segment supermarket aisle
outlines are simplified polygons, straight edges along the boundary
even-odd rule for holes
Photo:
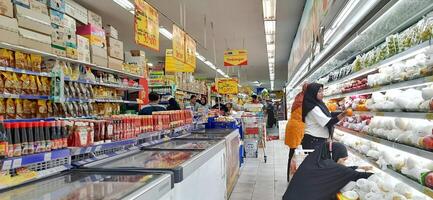
[[[287,163],[288,150],[283,140],[275,140],[267,142],[267,153],[268,159],[267,163],[264,163],[263,158],[263,151],[259,151],[259,159],[252,158],[246,159],[244,166],[241,168],[240,177],[230,198],[230,200],[280,200],[288,185],[286,177]]]

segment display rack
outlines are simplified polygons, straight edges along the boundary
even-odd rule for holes
[[[69,157],[70,153],[69,149],[60,149],[58,150],[52,150],[54,151],[40,153],[18,157],[4,159],[1,163],[2,164],[1,171],[9,170],[27,166],[43,162],[48,162],[52,160]]]
[[[16,73],[32,75],[38,76],[51,77],[51,74],[47,72],[35,72],[30,70],[26,70],[20,69],[4,66],[0,66],[0,71],[14,72]]]
[[[94,81],[84,80],[70,80],[70,78],[66,77],[65,77],[64,81],[69,81],[74,82],[87,84],[100,86],[104,86],[118,89],[123,90],[132,90],[132,91],[136,90],[138,91],[143,90],[143,87],[139,86],[128,86],[119,84],[103,83],[99,83]]]
[[[433,120],[433,113],[419,112],[384,112],[376,111],[378,112],[372,111],[354,111],[353,113],[357,115],[365,115],[376,116],[395,117],[405,118],[424,119],[429,119]]]

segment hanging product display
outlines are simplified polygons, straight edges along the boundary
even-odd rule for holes
[[[238,92],[238,79],[232,78],[220,78],[216,79],[216,88],[219,94],[237,94]]]
[[[224,66],[241,66],[248,65],[248,53],[246,49],[241,49],[237,50],[228,50],[224,52]]]
[[[174,24],[173,25],[173,37],[172,41],[173,53],[173,57],[179,61],[183,63],[185,63],[185,35],[186,35],[184,31],[180,28]]]
[[[186,64],[192,66],[195,70],[196,66],[196,43],[194,39],[190,36],[187,34],[185,34],[185,62]]]
[[[135,42],[140,45],[147,47],[156,51],[159,51],[159,15],[156,9],[143,0],[135,0]]]

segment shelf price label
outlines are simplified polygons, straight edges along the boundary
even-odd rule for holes
[[[21,167],[22,159],[20,158],[16,159],[14,159],[13,162],[12,167],[15,168]]]
[[[44,154],[44,161],[50,161],[52,158],[52,156],[51,152],[48,152]]]
[[[12,160],[5,160],[3,163],[2,167],[2,171],[5,171],[11,169],[12,165]]]

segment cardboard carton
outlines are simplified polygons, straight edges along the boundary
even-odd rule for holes
[[[63,13],[65,12],[65,0],[49,0],[48,5],[51,8]]]
[[[90,49],[91,61],[92,63],[103,67],[107,67],[107,52],[105,48],[102,48],[98,46],[94,45],[90,45]]]
[[[30,8],[30,1],[28,0],[12,0],[13,4],[19,5],[24,7],[26,8]]]
[[[60,26],[53,24],[52,27],[53,27],[51,37],[52,41],[50,42],[54,45],[65,48],[66,46],[66,33],[64,28]],[[64,51],[66,50],[64,49],[63,49]]]
[[[19,44],[22,46],[42,51],[51,53],[52,52],[51,43],[51,37],[40,33],[29,30],[23,28],[19,28]]]
[[[100,27],[101,29],[102,27],[102,17],[93,12],[89,10],[88,11],[88,24],[89,24]]]
[[[62,13],[53,9],[50,9],[50,13],[51,23],[55,24],[59,26],[64,26],[64,13]]]
[[[63,26],[67,29],[69,29],[72,33],[72,31],[75,32],[76,30],[76,23],[75,19],[74,19],[71,17],[67,15],[64,15],[63,22]]]
[[[107,25],[105,28],[105,30],[107,37],[110,37],[118,40],[118,33],[117,29],[116,29],[112,26],[111,25]]]
[[[125,54],[125,62],[129,64],[134,64],[141,67],[145,67],[146,65],[146,63],[145,52],[140,50],[133,50],[129,51],[126,51]]]
[[[80,22],[84,24],[88,24],[88,10],[82,6],[78,4],[72,0],[66,0],[66,6],[65,10],[66,14],[70,16]]]
[[[80,50],[84,51],[88,51],[90,52],[89,40],[86,38],[82,36],[78,35],[76,35],[77,39],[77,48],[80,52]]]
[[[89,63],[91,62],[90,51],[86,51],[77,49],[77,60]]]
[[[30,9],[34,11],[38,12],[45,15],[49,15],[48,9],[47,5],[43,3],[36,0],[29,0],[30,4]]]
[[[123,49],[123,42],[120,41],[110,37],[111,38],[107,38],[108,48],[108,55],[114,58],[115,58],[119,59],[123,61],[124,60]]]
[[[49,16],[48,16],[32,10],[25,8],[21,6],[15,5],[15,18],[16,16],[18,22],[18,26],[24,28],[41,33],[48,35],[52,34],[51,21]]]
[[[89,39],[89,44],[92,45],[98,46],[102,48],[106,48],[106,44],[105,31],[101,28],[97,26],[90,24],[86,25],[85,25],[78,27],[76,33]]]
[[[13,14],[13,5],[10,0],[0,0],[0,15],[2,15],[7,16],[12,18],[14,17]]]
[[[112,57],[108,57],[108,66],[109,68],[121,71],[123,71],[123,61]]]
[[[19,44],[18,37],[19,39],[18,30],[18,24],[17,19],[13,18],[5,17],[7,16],[1,16],[0,14],[0,41],[6,42],[12,44]]]
[[[78,59],[78,52],[76,48],[68,47],[66,47],[66,55],[68,58],[77,59]]]
[[[51,47],[52,45],[52,53],[59,56],[66,57],[66,48],[62,46],[53,45],[52,43]]]
[[[77,34],[76,36],[75,32],[71,32],[67,30],[65,32],[65,43],[66,47],[77,48]]]

